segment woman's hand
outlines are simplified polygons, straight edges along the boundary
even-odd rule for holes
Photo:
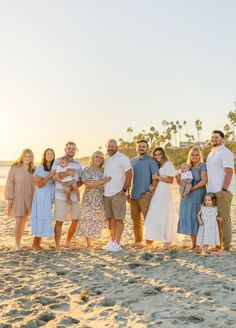
[[[155,180],[159,180],[160,178],[160,176],[156,173],[155,172],[152,176],[152,179]]]
[[[9,201],[8,199],[7,211],[7,215],[10,216],[10,210],[12,207],[13,201],[11,198]]]
[[[181,173],[178,173],[175,177],[177,184],[180,184],[181,177]]]
[[[8,205],[7,206],[9,209],[12,208],[13,200],[11,199],[8,200]]]
[[[103,184],[105,184],[111,181],[112,178],[109,176],[105,176],[105,178],[104,176],[102,180]]]

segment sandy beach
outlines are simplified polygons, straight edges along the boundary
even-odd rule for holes
[[[97,242],[93,250],[85,250],[83,239],[74,238],[72,249],[64,249],[59,253],[54,252],[52,239],[48,239],[43,242],[45,250],[39,253],[33,252],[30,248],[32,239],[29,223],[23,241],[26,246],[22,251],[17,252],[13,250],[13,233],[14,221],[6,217],[6,203],[3,199],[3,191],[1,187],[0,196],[0,248],[1,252],[0,261],[0,328],[21,327],[56,327],[60,328],[71,327],[133,327],[138,328],[149,327],[236,327],[236,200],[234,196],[232,208],[233,227],[233,250],[232,255],[226,258],[220,258],[215,255],[197,255],[187,248],[188,243],[182,246],[176,245],[167,253],[160,252],[156,249],[147,251],[143,250],[135,250],[126,244],[133,242],[132,235],[132,224],[128,210],[123,241],[124,251],[114,254],[104,252],[101,248],[105,241]],[[174,186],[175,202],[179,201],[176,186]],[[64,228],[64,234],[66,230],[67,223]]]

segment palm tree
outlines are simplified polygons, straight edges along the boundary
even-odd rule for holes
[[[169,124],[169,122],[165,120],[162,121],[162,125],[164,128],[164,133],[166,133],[166,128]]]
[[[133,131],[132,127],[128,127],[126,131],[128,133],[129,137],[129,143],[131,141],[131,137],[133,133]]]
[[[202,121],[199,119],[195,121],[195,126],[197,130],[198,139],[198,143],[200,140],[200,132],[202,129]]]
[[[235,141],[235,135],[236,119],[236,101],[235,104],[235,110],[228,113],[227,117],[229,118],[231,126],[232,126],[232,129],[233,141]]]
[[[232,137],[233,131],[231,131],[231,126],[230,128],[229,124],[226,124],[223,129],[224,129],[225,137],[225,138],[227,141],[230,137],[231,135]]]

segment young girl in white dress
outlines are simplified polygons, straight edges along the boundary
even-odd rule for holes
[[[216,246],[220,245],[219,229],[217,221],[221,222],[222,220],[218,215],[218,209],[216,206],[216,197],[214,193],[207,193],[204,198],[204,202],[197,216],[199,223],[199,228],[197,236],[197,247],[196,251],[197,253],[201,252],[201,246],[203,251],[203,252],[207,254],[211,253],[208,246],[212,245]]]
[[[153,152],[153,157],[157,162],[160,168],[159,170],[159,174],[153,176],[153,179],[158,179],[157,187],[152,197],[150,204],[149,209],[146,216],[144,226],[144,235],[146,240],[164,241],[163,250],[168,250],[171,243],[177,241],[177,225],[178,219],[172,196],[172,192],[170,188],[170,184],[172,184],[176,175],[176,171],[174,167],[167,157],[163,148],[157,147]]]

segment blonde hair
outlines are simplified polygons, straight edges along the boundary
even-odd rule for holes
[[[95,151],[90,158],[89,165],[92,166],[94,165],[94,160],[96,156],[103,156],[103,159],[104,157],[104,155],[102,151],[98,150],[99,151]],[[104,159],[103,160],[103,161],[100,166],[101,168],[104,164]]]
[[[24,149],[16,161],[13,162],[12,167],[20,167],[23,163],[23,159],[26,154],[30,154],[32,159],[30,163],[29,162],[29,167],[28,171],[31,173],[33,173],[35,170],[34,159],[34,155],[32,151],[33,150],[28,149]]]
[[[191,158],[193,153],[193,152],[197,151],[199,154],[199,162],[197,164],[197,168],[202,162],[203,164],[203,156],[201,151],[198,147],[194,147],[191,149],[190,150],[188,154],[187,162],[186,162],[190,167],[190,169],[193,165]]]

